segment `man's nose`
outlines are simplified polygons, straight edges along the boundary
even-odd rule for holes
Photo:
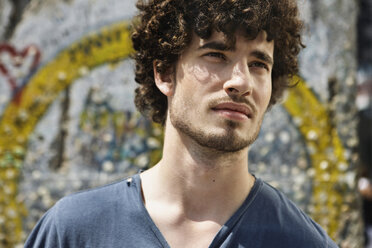
[[[225,91],[228,95],[243,96],[247,96],[251,94],[252,92],[252,78],[247,63],[243,62],[237,62],[232,69],[231,75],[225,82],[223,86],[223,87]]]

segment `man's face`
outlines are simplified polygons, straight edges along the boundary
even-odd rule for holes
[[[271,76],[273,60],[274,41],[268,42],[266,34],[263,30],[254,40],[250,40],[238,34],[236,38],[236,43],[234,47],[229,49],[222,33],[215,33],[207,40],[201,39],[195,35],[190,45],[180,57],[177,63],[174,78],[174,93],[168,97],[169,114],[170,122],[184,137],[197,143],[202,146],[225,152],[235,152],[246,148],[257,138],[264,114],[268,106],[271,95]]]

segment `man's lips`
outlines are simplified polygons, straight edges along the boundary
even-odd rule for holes
[[[244,119],[248,118],[248,119],[252,118],[252,111],[247,105],[243,104],[239,104],[230,102],[225,102],[227,103],[221,103],[212,108],[212,110],[219,112],[228,116],[229,117],[240,119]]]

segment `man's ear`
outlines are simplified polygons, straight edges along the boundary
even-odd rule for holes
[[[153,64],[154,77],[155,83],[158,89],[166,96],[170,96],[173,94],[174,88],[174,78],[173,71],[170,67],[165,73],[159,73],[156,68],[157,66],[157,61],[154,61]]]

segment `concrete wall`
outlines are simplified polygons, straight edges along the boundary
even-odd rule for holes
[[[4,69],[0,73],[0,186],[0,246],[13,247],[21,244],[40,216],[60,198],[67,194],[118,180],[154,163],[160,156],[162,130],[136,114],[133,102],[133,91],[136,86],[133,79],[133,62],[127,58],[131,51],[128,24],[135,13],[134,0],[48,0],[16,1],[0,0],[0,64]],[[323,226],[342,247],[362,247],[362,227],[360,223],[358,198],[355,193],[356,133],[356,109],[354,103],[356,91],[356,47],[355,43],[357,6],[354,0],[299,1],[307,27],[305,37],[306,49],[301,55],[301,84],[289,92],[283,105],[276,106],[268,113],[258,140],[252,147],[249,155],[251,171],[283,191]]]

